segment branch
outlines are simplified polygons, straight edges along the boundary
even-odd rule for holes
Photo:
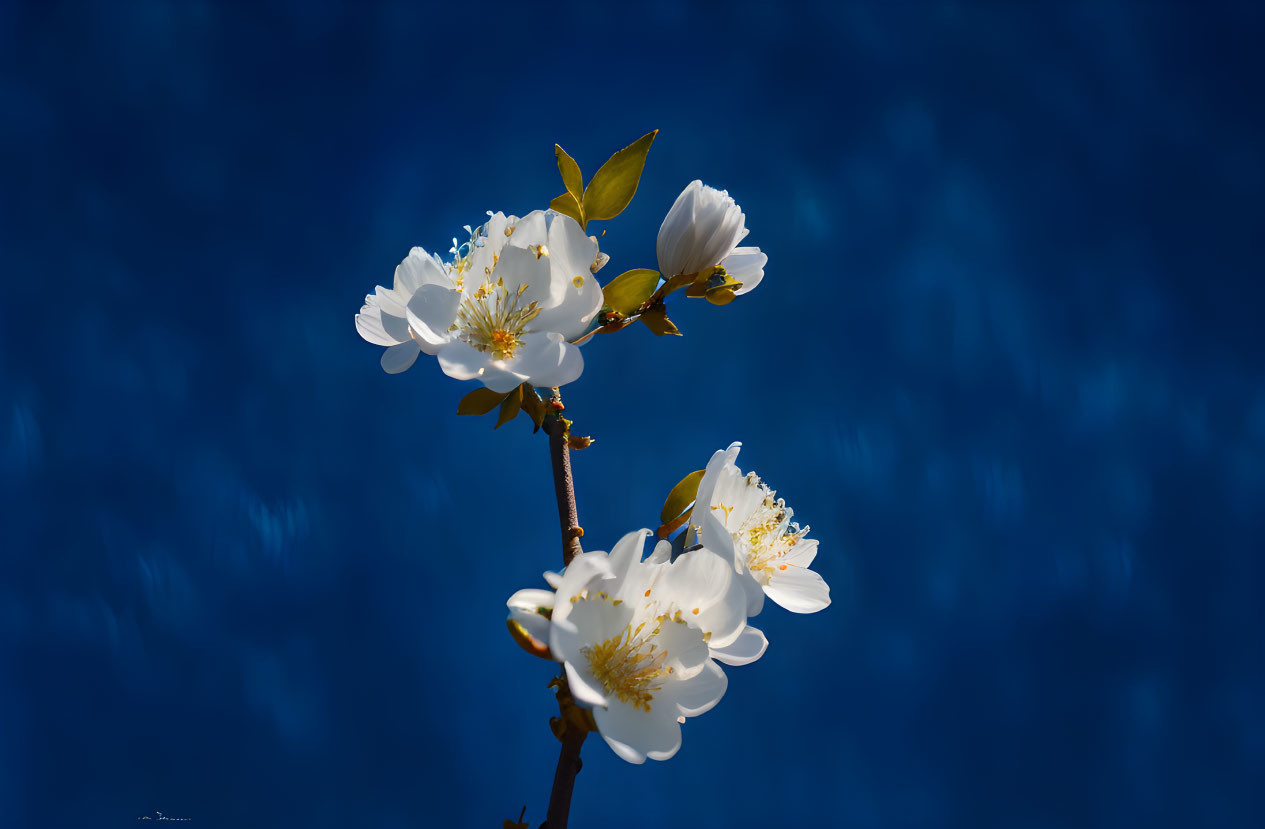
[[[583,529],[579,526],[568,443],[567,422],[552,413],[545,420],[544,427],[548,434],[556,497],[559,515],[564,566],[569,565],[572,559],[583,551],[579,540],[583,535]]]
[[[587,715],[574,704],[564,672],[555,680],[560,717],[550,723],[561,744],[545,822],[541,829],[566,829],[576,776],[581,768],[580,750],[589,730]],[[562,541],[563,562],[566,566],[583,551],[579,540],[584,530],[579,526],[568,442],[569,423],[559,416],[562,409],[561,396],[555,388],[551,406],[553,410],[546,418],[543,426],[548,436]]]

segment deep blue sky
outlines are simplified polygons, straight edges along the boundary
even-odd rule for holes
[[[158,809],[198,827],[495,826],[525,805],[541,821],[557,748],[548,730],[550,667],[519,652],[503,633],[504,598],[558,563],[557,531],[544,436],[453,414],[466,387],[424,360],[404,376],[385,376],[351,322],[361,300],[415,244],[439,250],[488,209],[527,213],[560,192],[551,145],[560,141],[588,171],[649,128],[661,128],[636,199],[603,240],[614,261],[603,276],[654,263],[654,232],[677,192],[694,177],[731,190],[770,261],[759,290],[725,308],[675,302],[684,338],[655,339],[639,327],[585,346],[586,374],[566,392],[578,430],[599,440],[575,459],[584,541],[596,549],[655,519],[667,487],[731,441],[812,527],[835,604],[810,618],[769,609],[758,619],[773,643],[762,662],[731,670],[728,697],[686,727],[682,752],[670,762],[631,768],[596,740],[586,747],[573,826],[1247,827],[1265,811],[1265,619],[1265,336],[1262,332],[1262,13],[1251,5],[1159,3],[642,4],[342,5],[300,3],[0,3],[0,818],[12,827],[125,827]]]

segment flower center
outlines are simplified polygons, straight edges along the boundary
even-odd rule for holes
[[[591,673],[601,684],[605,692],[642,711],[649,712],[654,694],[663,687],[659,679],[673,670],[664,666],[668,653],[651,641],[658,632],[660,620],[655,620],[653,628],[646,632],[647,622],[643,621],[634,628],[629,624],[615,637],[581,650],[588,660]]]
[[[521,284],[515,292],[506,288],[501,278],[494,283],[487,281],[472,294],[464,299],[458,309],[457,320],[454,327],[461,339],[481,352],[490,353],[498,360],[512,359],[522,342],[521,338],[528,323],[540,313],[537,302],[523,303],[522,297],[528,286]]]
[[[777,563],[808,531],[808,527],[801,528],[790,521],[791,513],[782,499],[774,499],[774,493],[768,492],[760,505],[756,507],[733,535],[735,540],[745,544],[747,567],[760,583],[766,584],[777,569],[786,569],[787,565]]]

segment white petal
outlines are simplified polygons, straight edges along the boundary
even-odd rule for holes
[[[703,545],[728,563],[736,574],[743,571],[742,561],[739,560],[732,536],[722,523],[717,510],[705,507],[696,507],[696,514],[691,517],[691,522],[699,528],[699,540]],[[696,515],[699,509],[703,510],[701,515]]]
[[[661,272],[666,277],[688,272],[684,270],[687,256],[695,244],[694,231],[695,207],[699,191],[703,188],[700,180],[694,180],[677,197],[661,225],[656,244],[656,253]]]
[[[355,323],[357,331],[363,339],[373,344],[383,346],[390,346],[396,344],[401,341],[388,335],[382,323],[380,308],[375,301],[369,302],[374,299],[371,295],[366,298],[366,303],[355,317]]]
[[[511,607],[508,616],[509,620],[517,624],[541,647],[547,649],[551,638],[551,632],[550,621],[536,612],[515,607]]]
[[[652,702],[650,712],[645,712],[616,700],[612,700],[608,709],[594,709],[593,715],[600,733],[615,753],[628,762],[638,764],[643,763],[647,757],[658,760],[668,760],[678,751],[681,743],[680,725],[675,718],[675,711],[668,705],[655,706]]]
[[[816,555],[818,546],[818,539],[801,538],[781,557],[781,562],[788,565],[806,568],[810,566]]]
[[[426,283],[419,288],[408,303],[406,311],[408,322],[416,336],[430,345],[440,346],[450,341],[452,336],[448,329],[454,324],[462,298],[460,291]]]
[[[707,548],[702,548],[681,554],[674,562],[660,567],[661,576],[654,586],[655,596],[661,601],[671,603],[683,609],[687,615],[695,615],[692,609],[706,609],[722,602],[735,575],[734,570],[729,560]]]
[[[811,613],[821,610],[830,604],[829,587],[821,576],[814,571],[800,567],[789,567],[784,571],[776,571],[764,589],[769,598],[787,610],[796,613]]]
[[[413,247],[408,255],[395,270],[394,289],[406,303],[421,285],[432,284],[452,288],[452,281],[441,264],[421,247]]]
[[[552,590],[534,589],[522,589],[514,593],[507,601],[507,607],[523,609],[535,613],[538,608],[553,608],[555,600],[555,594]]]
[[[735,295],[742,295],[754,289],[760,282],[764,275],[763,269],[767,262],[767,255],[761,252],[758,247],[737,247],[720,263],[731,277],[743,283],[741,288],[735,291]]]
[[[544,580],[550,587],[556,591],[561,584],[563,578],[561,574],[553,571],[544,571],[543,576]]]
[[[709,658],[709,652],[701,630],[684,621],[666,620],[661,623],[655,643],[668,653],[665,666],[670,667],[676,677],[682,679],[691,677],[700,671]]]
[[[761,657],[767,648],[768,642],[764,634],[757,628],[747,625],[736,640],[724,647],[710,647],[712,657],[716,660],[729,665],[738,666],[748,664],[755,661]]]
[[[388,373],[393,374],[403,372],[412,366],[420,352],[419,346],[415,343],[410,341],[389,347],[383,353],[380,361],[383,369]]]
[[[716,705],[723,696],[727,688],[727,678],[723,670],[713,660],[708,660],[702,670],[689,679],[668,683],[662,691],[663,702],[674,704],[682,716],[693,717],[705,713]]]
[[[570,612],[573,603],[571,599],[582,594],[594,581],[611,577],[611,569],[606,552],[592,551],[578,555],[565,570],[557,587],[557,597],[552,619],[555,623],[566,619]]]
[[[716,451],[709,460],[706,466],[704,475],[700,482],[696,495],[696,503],[710,506],[716,503],[713,497],[716,485],[719,480],[721,470],[727,465],[733,465],[741,447],[741,442],[733,442],[727,449]],[[693,523],[700,523],[701,517],[693,517]]]
[[[463,341],[450,341],[441,348],[437,355],[442,370],[449,376],[459,380],[466,380],[473,379],[481,373],[490,361],[487,354],[479,351]]]
[[[651,534],[649,529],[642,529],[625,534],[611,550],[608,557],[612,576],[617,579],[621,579],[625,577],[631,567],[641,562],[645,541]]]
[[[522,303],[538,302],[541,306],[548,307],[553,305],[562,298],[561,288],[553,284],[551,267],[547,256],[538,256],[527,249],[506,246],[492,275],[493,281],[501,280],[512,295],[525,285],[521,299]]]
[[[574,663],[567,661],[564,665],[568,681],[569,688],[576,702],[583,706],[594,708],[595,712],[603,710],[609,704],[609,700],[597,682],[588,671],[577,668]]]
[[[755,617],[761,612],[765,601],[765,589],[746,569],[745,564],[740,580],[746,590],[748,603],[747,612],[747,617]]]
[[[710,634],[708,641],[709,647],[714,648],[727,646],[738,638],[746,625],[748,602],[745,588],[743,584],[744,576],[736,574],[726,560],[722,564],[728,577],[728,586],[721,600],[701,608],[700,613],[696,615],[693,623],[701,629]],[[696,555],[705,552],[706,548],[685,554],[681,557]]]
[[[560,386],[574,381],[582,374],[584,363],[579,347],[564,341],[561,335],[556,333],[534,333],[523,335],[521,350],[513,360],[504,362],[504,367],[518,375],[535,386],[544,387]]]
[[[506,243],[506,247],[526,248],[548,242],[547,228],[548,222],[546,212],[541,210],[535,210],[520,219],[514,224],[514,228]],[[504,256],[504,248],[501,255]]]

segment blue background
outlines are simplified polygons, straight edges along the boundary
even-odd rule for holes
[[[488,209],[527,213],[560,192],[551,144],[561,142],[590,174],[611,151],[660,127],[639,194],[603,240],[614,273],[654,263],[654,233],[677,192],[694,177],[731,191],[770,262],[759,290],[725,308],[674,300],[684,337],[656,339],[640,326],[585,346],[586,372],[565,394],[577,430],[598,440],[574,459],[587,546],[607,549],[624,532],[653,522],[669,486],[730,440],[813,528],[834,605],[806,618],[771,607],[757,620],[773,643],[762,662],[730,670],[730,691],[716,710],[689,723],[677,758],[632,768],[591,740],[577,787],[572,825],[942,827],[1251,826],[1265,808],[1265,647],[1262,642],[1265,439],[1262,192],[1261,11],[1251,5],[1115,4],[626,5],[345,6],[269,3],[0,4],[0,263],[0,814],[10,827],[125,827],[157,809],[197,827],[496,826],[523,806],[541,821],[558,746],[548,732],[550,666],[520,653],[503,632],[504,598],[560,559],[544,436],[453,413],[466,390],[425,358],[404,376],[385,376],[351,318],[413,244],[439,250]]]

